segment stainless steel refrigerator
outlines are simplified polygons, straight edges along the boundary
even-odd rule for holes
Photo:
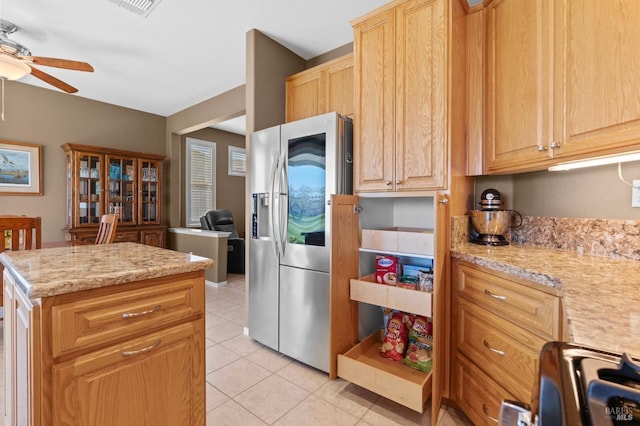
[[[252,133],[250,141],[250,186],[252,213],[252,227],[249,242],[249,335],[256,340],[299,361],[328,372],[329,368],[329,316],[331,240],[330,218],[331,214],[330,195],[335,194],[352,193],[352,120],[335,113],[329,113]]]

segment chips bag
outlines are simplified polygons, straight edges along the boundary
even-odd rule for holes
[[[430,319],[422,316],[416,316],[408,337],[408,344],[407,353],[402,362],[411,367],[422,371],[426,373],[430,372],[432,368],[433,348],[433,326]]]

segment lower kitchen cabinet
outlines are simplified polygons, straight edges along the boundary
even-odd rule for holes
[[[547,341],[562,339],[561,301],[553,288],[548,289],[529,281],[455,259],[452,265],[452,282],[455,302],[453,316],[455,323],[453,335],[454,356],[456,365],[453,371],[453,381],[456,385],[455,400],[468,417],[476,424],[493,424],[497,419],[502,398],[530,402],[535,383],[540,351]]]
[[[30,300],[17,285],[9,273],[4,271],[5,308],[4,341],[5,351],[5,425],[113,425],[136,424],[171,425],[200,425],[205,423],[205,389],[204,272],[193,272]]]

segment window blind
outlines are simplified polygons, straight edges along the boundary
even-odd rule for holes
[[[186,184],[187,226],[200,226],[200,217],[210,210],[215,209],[215,198],[216,152],[216,144],[212,142],[197,140],[198,139],[187,138],[186,151]]]

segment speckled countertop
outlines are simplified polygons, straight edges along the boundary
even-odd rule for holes
[[[153,278],[157,278],[176,274],[203,270],[214,265],[211,259],[170,250],[134,243],[118,243],[103,245],[86,245],[0,253],[0,261],[16,280],[18,284],[29,298],[34,299]]]
[[[514,244],[498,247],[489,247],[461,241],[450,250],[452,257],[539,283],[540,285],[554,288],[562,298],[562,304],[568,323],[568,333],[570,342],[618,352],[627,352],[636,357],[640,356],[640,261],[583,254],[565,250],[559,250],[528,245]]]

